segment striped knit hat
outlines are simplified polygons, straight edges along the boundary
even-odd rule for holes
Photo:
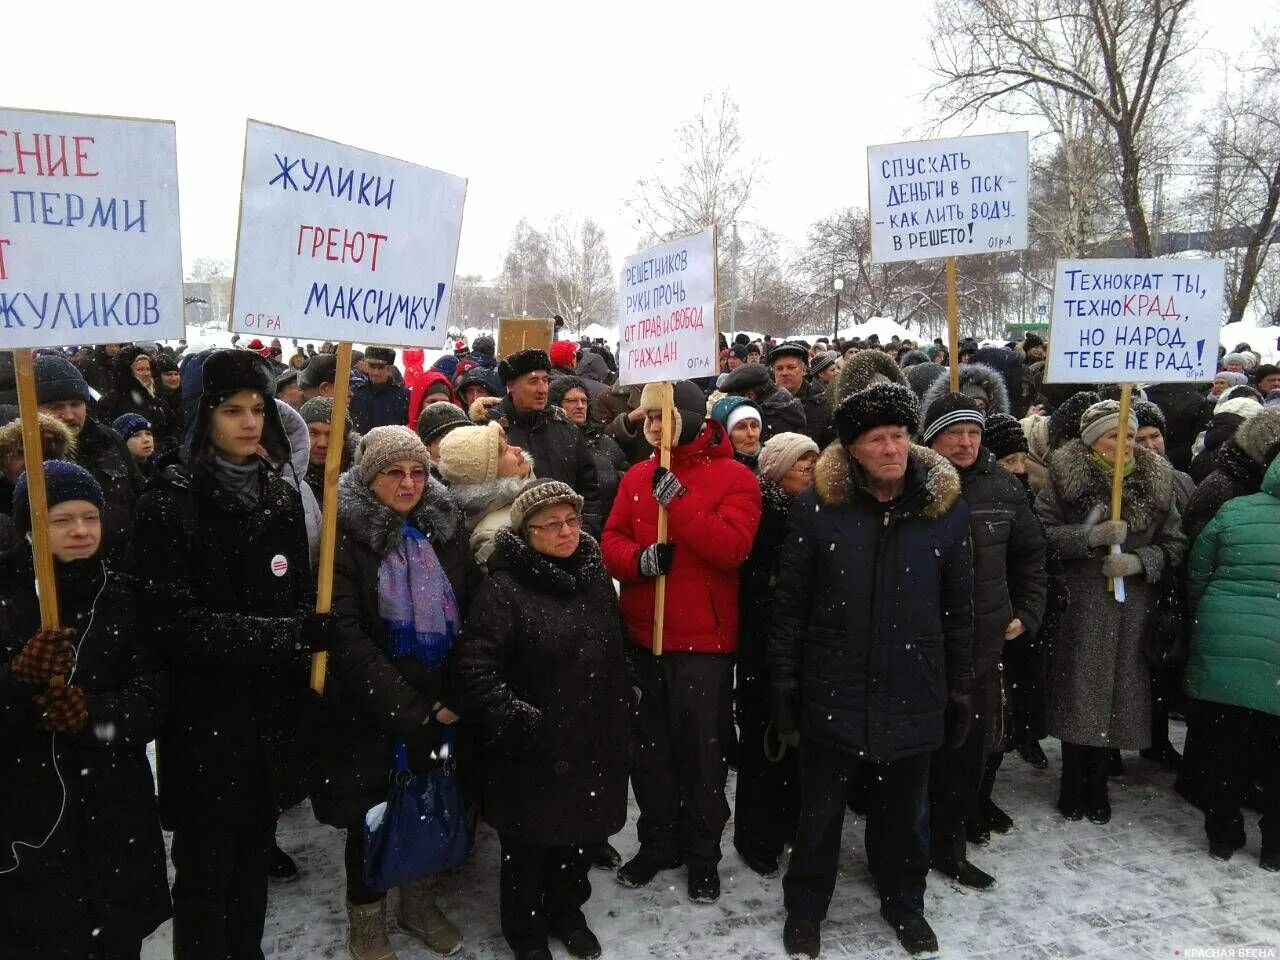
[[[921,432],[921,442],[926,445],[946,430],[961,423],[973,423],[981,427],[985,426],[985,416],[972,399],[961,393],[949,393],[934,401],[926,411]]]

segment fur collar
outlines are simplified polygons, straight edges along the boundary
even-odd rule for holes
[[[947,460],[928,448],[911,444],[909,469],[915,469],[921,481],[919,488],[923,502],[917,512],[926,519],[938,519],[948,512],[960,496],[961,486],[958,474]],[[820,501],[830,507],[851,503],[862,486],[852,470],[851,458],[844,447],[837,441],[830,444],[820,456],[815,472],[815,491]]]
[[[534,550],[527,542],[508,527],[504,527],[495,534],[494,543],[495,552],[490,561],[490,570],[507,569],[520,582],[538,590],[570,595],[586,588],[604,573],[598,543],[585,531],[581,533],[578,549],[566,562],[558,563]]]
[[[1053,453],[1050,459],[1050,475],[1062,499],[1084,516],[1100,505],[1104,516],[1109,516],[1112,480],[1111,474],[1100,469],[1089,450],[1081,440],[1072,440]],[[1174,476],[1172,466],[1162,457],[1140,447],[1135,450],[1136,468],[1123,482],[1122,517],[1135,530],[1151,529],[1160,515],[1168,511],[1173,501]]]
[[[380,557],[399,546],[402,535],[402,517],[378,500],[369,488],[355,480],[351,472],[341,475],[338,489],[339,523],[344,533],[369,547]],[[461,517],[456,506],[451,502],[446,487],[431,476],[420,502],[407,519],[419,530],[441,543],[453,540],[460,531]]]
[[[471,532],[487,514],[496,509],[510,506],[525,488],[536,479],[532,477],[527,478],[519,477],[501,477],[479,483],[453,484],[448,489],[448,498],[463,511],[467,529]]]

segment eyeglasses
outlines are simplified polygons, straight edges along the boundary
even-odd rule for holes
[[[807,475],[815,473],[815,468],[813,464],[805,465],[801,465],[797,464],[792,467],[787,473],[795,473],[801,475]]]
[[[566,527],[572,530],[579,530],[583,521],[580,515],[575,515],[563,520],[559,520],[551,521],[545,524],[529,524],[529,529],[539,531],[545,531],[554,536],[559,535]]]
[[[400,467],[393,467],[380,472],[379,476],[399,485],[408,477],[415,484],[425,484],[427,477],[427,471],[419,467],[407,472]]]

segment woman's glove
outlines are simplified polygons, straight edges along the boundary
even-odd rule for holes
[[[638,563],[638,571],[641,577],[656,577],[665,575],[670,571],[674,557],[674,544],[659,544],[655,543],[647,547],[640,553]]]
[[[53,687],[37,696],[36,701],[44,714],[41,723],[43,729],[52,732],[77,732],[84,728],[88,720],[88,714],[85,694],[81,687],[73,685]]]
[[[678,497],[683,496],[688,490],[669,469],[659,466],[654,471],[652,482],[652,491],[655,498],[661,505],[668,506]]]
[[[1119,554],[1110,554],[1103,558],[1102,567],[1102,574],[1109,578],[1121,578],[1141,575],[1145,571],[1141,560],[1136,554],[1128,553]]]
[[[10,670],[15,680],[22,683],[45,687],[54,676],[66,676],[74,667],[76,656],[74,645],[77,633],[68,627],[49,630],[42,630],[36,633],[10,662]]]
[[[1087,542],[1090,547],[1106,547],[1123,544],[1128,535],[1128,526],[1126,521],[1122,520],[1101,521],[1091,528],[1087,535]]]

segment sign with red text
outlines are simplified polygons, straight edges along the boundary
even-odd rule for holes
[[[1045,381],[1060,383],[1105,383],[1208,382],[1216,373],[1225,288],[1225,261],[1201,259],[1118,259],[1114,260],[1063,260],[1057,261]]]
[[[714,227],[655,247],[624,260],[620,277],[618,306],[619,324],[619,383],[632,384],[713,376],[718,372],[718,334],[716,320],[716,241]]]
[[[19,110],[0,108],[0,348],[67,346],[184,337],[182,277],[175,127],[174,122]]]
[[[445,342],[467,181],[461,177],[251,119],[247,124],[241,206],[230,329],[243,333],[439,348]]]
[[[1021,250],[1027,247],[1028,134],[1019,132],[872,146],[868,148],[869,205],[873,262],[882,263]]]

